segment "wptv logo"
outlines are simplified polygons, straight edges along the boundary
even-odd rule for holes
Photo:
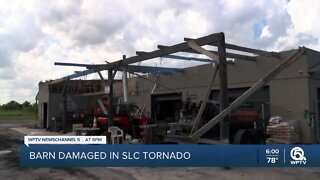
[[[290,157],[291,155],[292,160],[290,161],[291,165],[305,165],[307,162],[307,160],[304,154],[304,150],[302,148],[298,147],[293,147],[295,148],[292,148],[290,152]]]

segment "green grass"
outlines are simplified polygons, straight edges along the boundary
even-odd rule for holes
[[[32,120],[36,119],[36,113],[34,111],[28,110],[22,109],[24,110],[6,110],[0,109],[0,120]]]

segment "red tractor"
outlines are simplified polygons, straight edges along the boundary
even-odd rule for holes
[[[113,125],[118,127],[122,129],[124,133],[128,133],[132,135],[135,139],[136,138],[140,137],[141,126],[151,123],[151,119],[146,117],[141,110],[137,106],[128,104],[118,104],[120,105],[115,105],[113,108],[114,112]],[[106,131],[108,127],[108,118],[106,117],[98,117],[97,120],[97,125],[102,131]]]

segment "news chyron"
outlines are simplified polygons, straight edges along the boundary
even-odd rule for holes
[[[25,145],[20,145],[20,166],[23,167],[320,167],[320,145],[241,145],[219,144],[215,145],[181,144],[176,145],[168,144],[108,144],[106,137],[102,136],[25,136],[24,141]]]

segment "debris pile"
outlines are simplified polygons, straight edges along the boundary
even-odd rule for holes
[[[267,127],[267,133],[269,137],[266,141],[267,144],[292,144],[301,143],[301,139],[300,126],[298,120],[284,121],[281,117],[277,116],[275,117],[271,117],[269,121],[269,125]]]

